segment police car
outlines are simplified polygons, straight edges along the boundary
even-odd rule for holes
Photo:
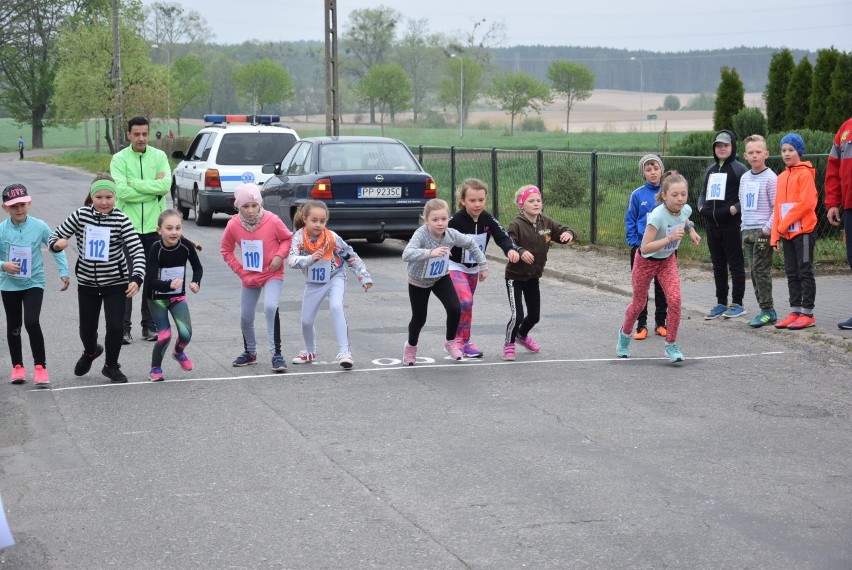
[[[174,206],[187,220],[191,210],[197,226],[209,226],[215,213],[234,214],[234,189],[242,183],[252,183],[262,186],[270,176],[261,172],[263,164],[279,163],[299,138],[295,131],[278,123],[280,117],[276,115],[205,115],[203,120],[209,124],[200,130],[186,152],[174,150],[172,157],[181,161],[173,171],[171,192]]]

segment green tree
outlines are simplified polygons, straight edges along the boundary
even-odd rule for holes
[[[680,109],[680,105],[681,105],[680,101],[678,97],[674,95],[667,95],[664,100],[663,107],[666,110],[672,111],[676,111]]]
[[[210,84],[204,76],[205,69],[202,60],[197,55],[184,56],[171,62],[170,75],[167,79],[170,91],[170,106],[177,123],[177,135],[181,135],[181,119],[182,113],[186,107],[202,103],[210,88]],[[174,78],[179,78],[178,82]]]
[[[479,98],[482,92],[484,79],[484,66],[480,61],[461,55],[447,59],[446,64],[446,77],[439,82],[438,89],[438,101],[455,106],[462,122],[466,123],[469,112],[470,105]]]
[[[266,113],[272,105],[293,99],[295,95],[293,82],[288,72],[282,67],[270,59],[261,59],[238,67],[233,73],[232,79],[237,88],[248,100],[253,108],[253,113]]]
[[[568,132],[570,121],[570,113],[575,103],[579,101],[584,101],[590,97],[594,88],[595,77],[591,70],[582,64],[566,61],[554,61],[549,64],[547,71],[547,76],[551,83],[553,90],[564,98],[566,103],[566,133]]]
[[[744,98],[745,93],[744,86],[735,68],[729,68],[724,65],[721,69],[721,80],[716,92],[715,107],[713,117],[713,126],[714,130],[729,129],[733,127],[733,118],[739,111],[745,107]]]
[[[379,7],[353,10],[350,14],[348,23],[341,38],[342,51],[349,56],[343,64],[344,71],[357,80],[361,79],[371,68],[384,62],[390,54],[395,36],[396,27],[401,18],[401,14],[393,8],[380,4]],[[375,109],[371,104],[370,111],[370,122],[375,124]]]
[[[392,109],[399,111],[409,108],[411,101],[411,83],[404,70],[398,64],[383,64],[372,67],[362,79],[358,87],[359,97],[380,110],[380,121],[382,136],[384,136],[384,117],[386,112]]]
[[[763,95],[766,106],[767,120],[769,131],[773,132],[783,130],[787,122],[785,118],[785,102],[787,87],[795,67],[795,63],[792,54],[789,49],[785,48],[772,55],[768,72],[768,80]]]
[[[2,32],[0,39],[0,82],[5,87],[0,94],[0,102],[17,122],[31,125],[31,143],[33,148],[41,148],[43,144],[43,128],[50,119],[50,102],[53,95],[56,66],[56,43],[63,28],[76,26],[106,6],[102,0],[1,0],[0,5],[0,21]]]
[[[232,79],[238,64],[227,52],[220,51],[215,53],[205,64],[205,78],[210,86],[204,105],[204,112],[211,114],[215,112],[231,112],[238,109],[236,88]]]
[[[489,88],[485,94],[495,103],[497,107],[509,114],[510,118],[510,134],[514,133],[515,118],[519,115],[525,116],[529,110],[539,113],[542,106],[552,103],[553,97],[547,85],[523,72],[504,72],[493,77]]]
[[[738,134],[740,138],[744,138],[748,136],[756,134],[766,137],[768,133],[766,120],[760,109],[756,107],[746,107],[741,110],[733,117],[732,121],[734,132]]]
[[[396,48],[398,60],[410,80],[412,92],[411,107],[413,114],[413,122],[417,123],[419,116],[427,110],[430,97],[434,93],[436,88],[431,78],[439,75],[444,55],[439,46],[440,36],[428,34],[428,20],[424,19],[408,20],[406,31]]]
[[[826,102],[826,124],[830,126],[829,132],[834,132],[852,113],[852,66],[852,53],[844,53],[839,55],[831,77],[831,89]]]
[[[831,87],[831,76],[840,53],[834,47],[818,51],[815,65],[813,70],[811,92],[809,100],[809,108],[806,125],[809,129],[827,131],[832,131],[831,125],[827,124],[826,117],[826,103]]]
[[[196,10],[187,10],[178,2],[158,1],[151,4],[144,9],[143,32],[148,41],[154,44],[165,45],[170,49],[177,43],[187,43],[204,42],[214,36],[210,30],[204,17]]]
[[[87,26],[63,31],[56,45],[57,62],[52,103],[57,119],[66,124],[75,124],[96,115],[104,119],[105,139],[111,152],[116,152],[111,125],[115,112],[116,99],[113,81],[110,76],[113,46],[111,22],[108,17],[102,17]],[[164,89],[167,79],[164,67],[153,65],[150,60],[150,45],[135,29],[122,24],[120,31],[122,62],[122,96],[125,116],[141,116],[150,117],[165,104]]]
[[[811,90],[813,69],[807,57],[803,57],[792,73],[785,97],[785,118],[787,130],[800,129],[804,128],[806,119],[808,115]]]

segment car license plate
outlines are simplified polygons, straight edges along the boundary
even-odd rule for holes
[[[402,187],[398,186],[389,186],[387,187],[358,187],[358,198],[402,198]]]

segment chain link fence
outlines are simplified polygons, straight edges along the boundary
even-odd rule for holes
[[[627,202],[632,191],[644,183],[638,169],[640,154],[592,153],[561,151],[481,149],[421,146],[413,149],[425,169],[437,182],[439,195],[457,209],[457,192],[463,180],[471,177],[483,180],[489,187],[489,210],[506,226],[518,212],[513,200],[515,191],[525,184],[535,184],[542,190],[546,214],[577,231],[579,242],[626,248],[624,218]],[[841,230],[826,222],[823,186],[828,155],[805,155],[816,169],[816,184],[819,192],[816,259],[821,264],[846,264],[846,255]],[[685,157],[671,156],[662,158],[666,170],[678,170],[689,183],[689,202],[695,211],[699,193],[703,190],[704,174],[713,157]],[[779,155],[767,159],[767,166],[777,173],[785,168]],[[710,261],[706,244],[695,250],[699,259]],[[702,236],[704,224],[702,216],[694,214],[692,218]],[[775,257],[780,268],[782,262],[780,256]]]

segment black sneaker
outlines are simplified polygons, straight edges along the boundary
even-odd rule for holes
[[[158,335],[156,329],[150,329],[147,327],[142,327],[142,338],[147,341],[157,341]]]
[[[127,383],[128,379],[125,374],[121,372],[120,368],[120,364],[115,364],[117,365],[111,366],[104,365],[102,372],[103,375],[109,378],[112,383]]]
[[[132,338],[130,330],[129,329],[124,331],[122,342],[123,345],[127,345],[131,344],[132,340]]]
[[[103,352],[104,350],[103,346],[98,344],[94,353],[92,354],[87,354],[84,352],[77,362],[74,369],[74,374],[77,376],[82,376],[86,374],[90,371],[93,361],[99,357]]]

